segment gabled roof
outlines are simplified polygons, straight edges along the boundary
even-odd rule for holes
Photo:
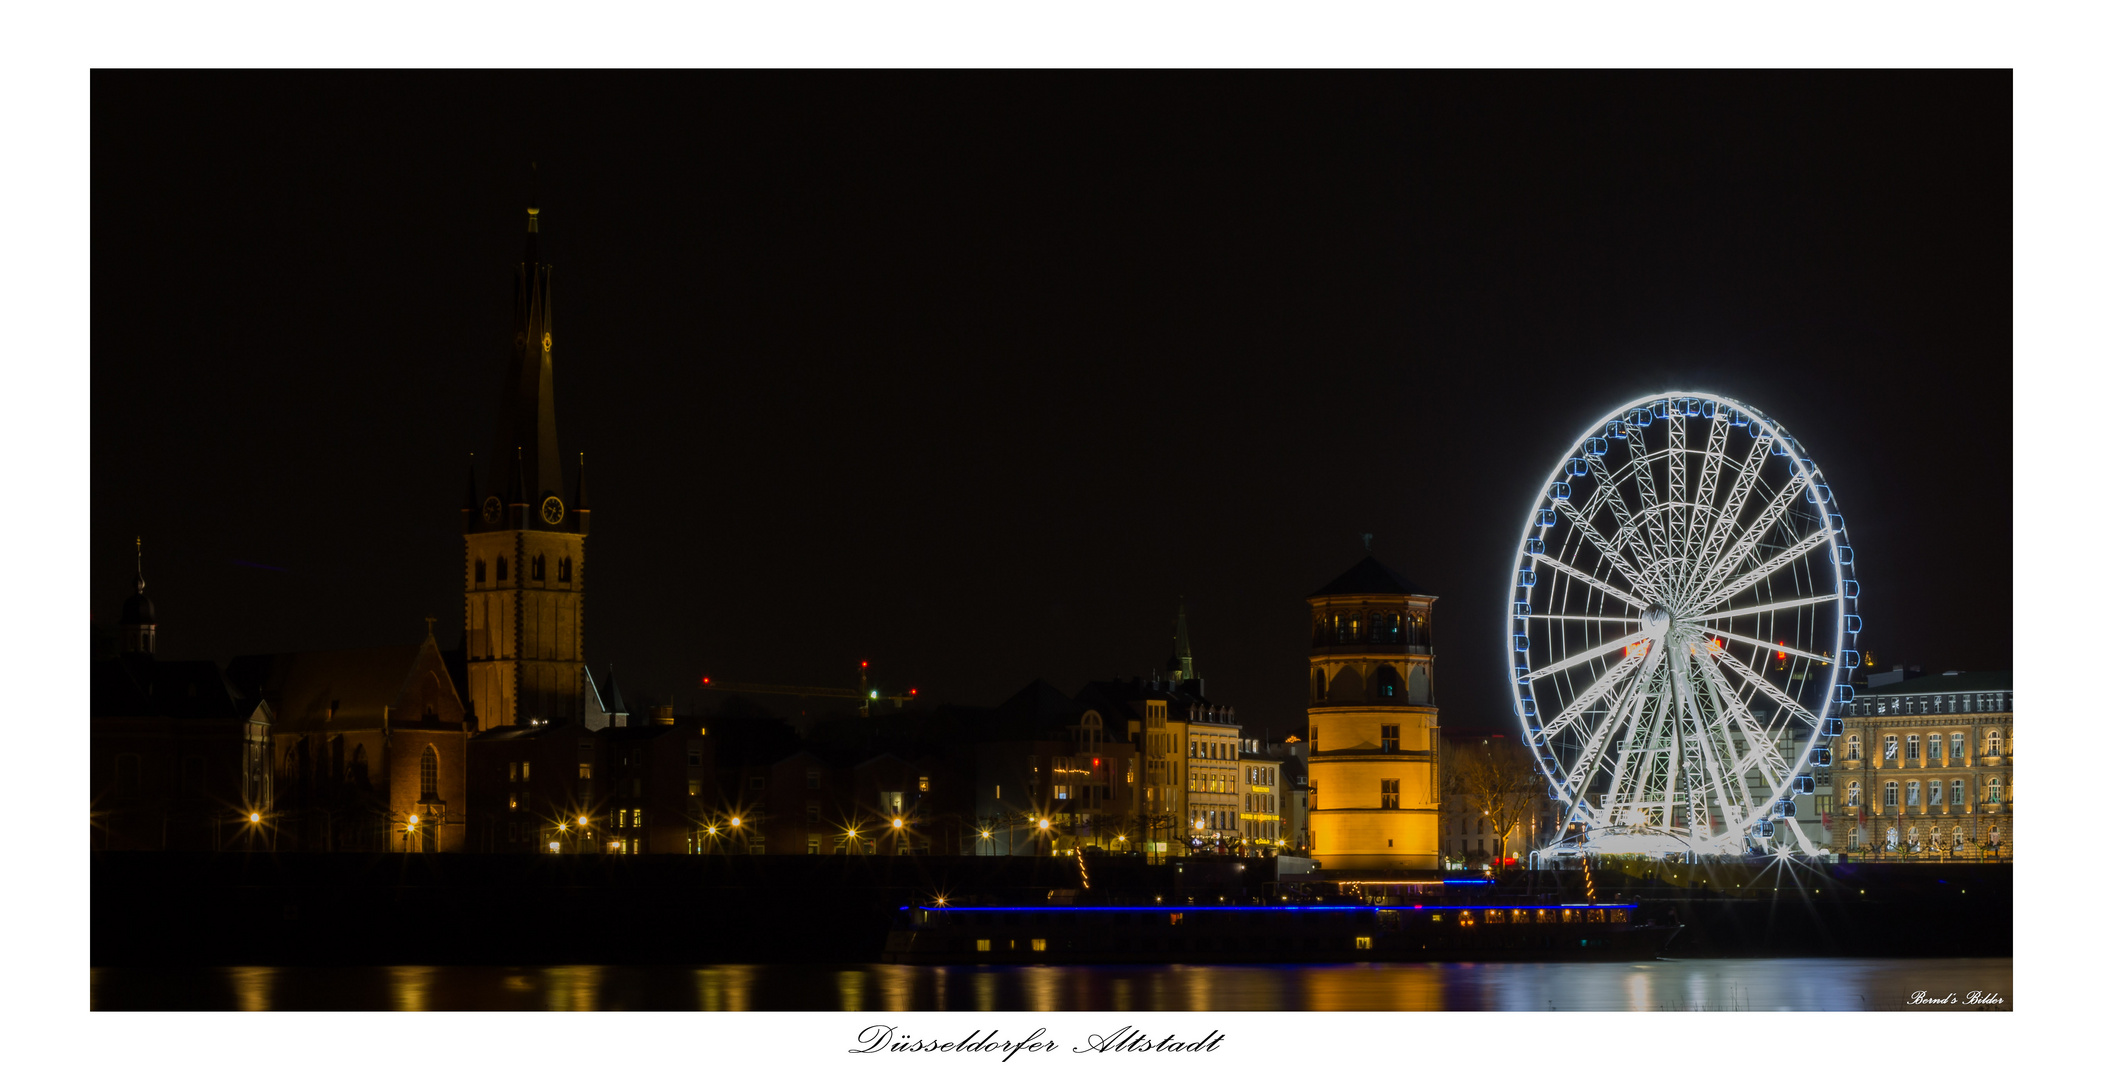
[[[436,683],[433,692],[457,705],[461,702],[444,659],[431,637],[420,644],[357,649],[250,655],[235,658],[228,666],[227,678],[244,696],[261,698],[271,704],[280,724],[290,729],[381,727],[381,723],[413,724],[421,718],[410,706],[421,703],[420,684],[427,678]]]
[[[1351,594],[1432,596],[1371,556],[1367,555],[1364,559],[1322,588],[1310,594],[1310,597]]]

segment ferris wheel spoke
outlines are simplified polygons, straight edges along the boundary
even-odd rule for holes
[[[1688,550],[1688,533],[1690,515],[1686,507],[1686,417],[1676,401],[1668,405],[1667,493],[1664,502],[1666,517],[1666,548],[1670,558],[1683,558]],[[1686,568],[1683,564],[1666,569],[1666,576],[1676,581],[1684,576]]]
[[[1655,515],[1659,501],[1654,474],[1651,467],[1651,456],[1646,448],[1641,426],[1630,425],[1626,431],[1631,453],[1631,467],[1642,503],[1639,518],[1644,521],[1649,543],[1654,551],[1660,553],[1659,558],[1668,557],[1671,550],[1662,533]]]
[[[1545,554],[1531,556],[1538,564],[1547,565],[1596,589],[1623,601],[1640,610],[1650,605],[1650,601],[1611,585],[1577,568]]]
[[[1738,675],[1751,689],[1768,697],[1776,702],[1780,709],[1794,714],[1816,727],[1822,719],[1800,704],[1786,692],[1776,687],[1757,672],[1728,652],[1724,651],[1712,654],[1718,663]]]
[[[1698,602],[1693,609],[1693,614],[1697,615],[1742,592],[1756,582],[1764,580],[1797,558],[1809,552],[1836,534],[1828,525],[1804,537],[1750,571],[1722,586]]]
[[[1697,582],[1709,572],[1723,547],[1733,536],[1738,517],[1757,485],[1760,473],[1766,462],[1772,442],[1771,438],[1762,437],[1754,439],[1730,492],[1715,518],[1715,526],[1704,540],[1698,559]]]
[[[1605,622],[1625,624],[1640,622],[1640,617],[1635,615],[1621,616],[1602,616],[1549,613],[1531,613],[1527,618],[1535,620],[1591,622]]]
[[[1529,677],[1535,681],[1547,675],[1604,657],[1616,649],[1627,648],[1639,642],[1650,640],[1652,635],[1644,631],[1616,639],[1533,670]]]
[[[1588,500],[1586,516],[1588,520],[1597,513],[1592,502],[1603,502],[1613,516],[1616,523],[1616,536],[1606,547],[1615,551],[1625,550],[1640,563],[1646,565],[1654,562],[1656,558],[1635,527],[1635,519],[1620,494],[1618,474],[1608,474],[1601,480],[1592,500]]]
[[[1796,497],[1807,486],[1807,478],[1801,475],[1793,477],[1779,489],[1771,500],[1725,555],[1703,573],[1694,591],[1699,593],[1721,580],[1742,564],[1768,532],[1780,519]]]
[[[1713,681],[1712,693],[1735,716],[1739,730],[1746,736],[1748,754],[1738,769],[1742,789],[1749,805],[1756,802],[1748,788],[1743,787],[1743,777],[1757,771],[1773,791],[1780,775],[1793,768],[1784,758],[1743,699],[1731,688],[1725,675],[1711,656],[1697,654],[1697,662],[1705,667]]]
[[[1728,696],[1735,703],[1736,697],[1727,693],[1727,687],[1712,661],[1696,650],[1689,674],[1707,696],[1715,721],[1714,730],[1720,753],[1727,765],[1725,774],[1718,778],[1719,794],[1726,783],[1735,785],[1739,800],[1734,809],[1729,800],[1723,800],[1728,826],[1733,833],[1741,829],[1757,802],[1746,782],[1746,776],[1759,760],[1751,742],[1747,743],[1748,752],[1741,757],[1731,733],[1731,721],[1738,716],[1724,700]]]
[[[1843,599],[1837,592],[1788,600],[1690,616],[1682,616],[1686,620],[1703,622],[1744,617],[1767,612],[1796,608],[1830,602],[1839,602]]]
[[[1712,419],[1694,501],[1699,510],[1690,532],[1689,547],[1694,556],[1683,583],[1689,586],[1700,570],[1709,537],[1719,530],[1720,520],[1717,507],[1713,503],[1719,492],[1719,481],[1731,424],[1720,417]]]
[[[1573,762],[1570,774],[1573,790],[1580,793],[1588,786],[1593,772],[1604,758],[1613,737],[1625,726],[1629,729],[1628,750],[1617,756],[1606,796],[1599,807],[1604,823],[1612,823],[1615,810],[1626,804],[1623,795],[1627,785],[1627,766],[1631,759],[1631,751],[1648,746],[1655,740],[1651,730],[1642,726],[1639,719],[1654,700],[1655,678],[1658,667],[1655,656],[1647,658],[1642,670],[1610,710],[1607,719],[1589,735]]]
[[[1582,692],[1549,723],[1534,736],[1535,741],[1542,743],[1560,733],[1595,703],[1621,686],[1631,673],[1641,666],[1645,655],[1631,654],[1607,671],[1603,676]]]
[[[1629,584],[1640,593],[1646,590],[1647,577],[1630,566],[1622,557],[1618,548],[1609,544],[1596,530],[1588,519],[1581,517],[1573,517],[1572,525]]]

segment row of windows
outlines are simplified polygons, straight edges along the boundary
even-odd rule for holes
[[[1193,769],[1189,774],[1188,790],[1194,792],[1234,793],[1236,789],[1236,774],[1230,771],[1211,769]]]
[[[1216,831],[1237,831],[1239,813],[1232,810],[1201,810],[1192,818],[1192,827],[1198,829],[1208,829]]]
[[[1930,826],[1924,838],[1920,826],[1909,826],[1904,832],[1903,842],[1898,826],[1888,826],[1884,831],[1882,850],[1893,852],[1903,851],[1922,852],[1962,852],[1969,841],[1961,827],[1953,827],[1946,841],[1942,825]],[[1975,842],[1987,848],[1999,848],[2001,844],[2001,831],[1999,825],[1995,823]],[[1864,847],[1866,831],[1862,826],[1855,826],[1849,830],[1848,847],[1858,849]]]
[[[1948,756],[1944,755],[1944,736],[1940,733],[1928,734],[1925,738],[1926,760],[1962,762],[1965,756],[1966,735],[1962,732],[1951,732],[1948,737]],[[1923,737],[1919,733],[1905,734],[1903,744],[1906,760],[1922,761]],[[1989,757],[2002,757],[2004,746],[2002,734],[1999,730],[1991,730],[1986,733],[1984,741],[1984,754]],[[1901,745],[1901,737],[1895,733],[1884,736],[1883,754],[1884,760],[1897,760]],[[1861,735],[1849,735],[1845,760],[1861,760]]]
[[[1375,671],[1373,683],[1373,697],[1377,699],[1400,699],[1401,677],[1392,665],[1380,665]],[[1329,693],[1329,681],[1325,670],[1316,669],[1314,691],[1317,702],[1326,700]]]
[[[531,580],[546,581],[547,560],[545,555],[533,555],[530,560],[529,570]],[[568,583],[573,581],[573,565],[571,557],[563,556],[558,560],[556,570],[558,582]],[[496,581],[506,581],[510,575],[508,557],[500,556],[496,559],[495,576]],[[488,575],[488,568],[484,558],[477,557],[474,564],[474,581],[478,584],[485,583]]]
[[[1419,645],[1428,643],[1425,619],[1421,614],[1393,612],[1339,612],[1317,617],[1315,629],[1316,644],[1330,643],[1351,644],[1359,643]]]
[[[2012,706],[2012,692],[1938,695],[1881,696],[1869,699],[1859,699],[1849,706],[1849,714],[1858,716],[1885,715],[1957,714],[2006,711]]]
[[[1926,806],[1943,806],[1944,782],[1940,780],[1924,781],[1909,781],[1904,783],[1905,807],[1920,807],[1925,783]],[[1997,805],[2003,802],[2004,789],[2002,777],[1989,777],[1984,785],[1986,804]],[[1965,782],[1960,779],[1948,782],[1950,806],[1962,808],[1965,804]],[[1899,781],[1887,781],[1884,786],[1883,806],[1895,808],[1901,805],[1899,801],[1901,786]],[[1850,781],[1847,788],[1845,806],[1856,807],[1861,805],[1861,782]]]

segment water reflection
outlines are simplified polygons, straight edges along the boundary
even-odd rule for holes
[[[599,1007],[600,980],[603,969],[595,965],[549,967],[544,969],[546,993],[544,1009],[551,1011],[596,1011]]]
[[[266,967],[236,967],[225,970],[236,1002],[235,1008],[241,1011],[267,1011],[273,1008],[271,992],[277,969]]]
[[[1828,959],[1566,963],[1098,966],[721,965],[666,967],[107,968],[90,970],[91,1010],[591,1010],[614,1009],[858,1011],[1149,1011],[1345,1010],[1378,1011],[1756,1010],[1760,1011],[1900,1009],[1915,991],[1995,994],[2002,1008],[2012,1007],[2012,960],[1870,960]]]
[[[396,1011],[426,1011],[429,1007],[429,988],[436,969],[429,967],[390,967],[392,1008]]]

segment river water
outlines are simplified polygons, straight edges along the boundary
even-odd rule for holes
[[[2012,959],[1848,959],[1842,958],[1556,963],[1013,966],[787,965],[456,967],[356,967],[92,968],[89,1007],[98,1010],[338,1010],[1015,1011],[1243,1010],[1800,1011],[1982,1008],[1962,1003],[1971,992],[1999,997],[1997,1008],[2012,1008]],[[1960,1004],[1907,1005],[1917,992],[1933,999],[1953,995]]]

